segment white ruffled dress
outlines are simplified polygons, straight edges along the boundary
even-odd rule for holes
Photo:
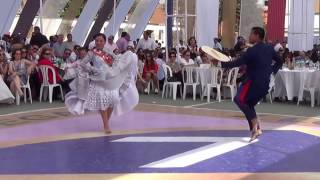
[[[11,92],[3,80],[1,76],[0,78],[0,103],[12,103],[14,100],[15,99]]]
[[[135,81],[137,65],[136,65],[134,60],[135,54],[128,51],[118,59],[114,59],[112,66],[107,65],[100,56],[98,56],[91,52],[81,61],[78,76],[70,85],[71,91],[66,96],[65,105],[72,114],[83,114],[87,111],[94,111],[105,110],[110,107],[114,108],[113,115],[118,115],[130,111],[138,102],[139,96],[135,86]],[[89,81],[88,85],[85,85],[78,80],[85,76]]]

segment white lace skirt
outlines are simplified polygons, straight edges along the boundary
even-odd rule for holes
[[[66,95],[65,102],[66,106],[71,113],[81,115],[79,114],[84,114],[86,110],[90,111],[94,111],[105,110],[110,107],[112,107],[119,102],[119,91],[118,89],[114,90],[108,90],[103,87],[100,86],[93,82],[90,82],[88,94],[88,98],[85,100],[79,99],[77,91],[77,89],[73,87],[72,88],[73,84],[70,84],[71,88],[71,91]]]
[[[115,116],[119,116],[130,111],[134,109],[134,108],[139,102],[139,96],[138,91],[135,84],[134,84],[135,82],[129,85],[129,86],[125,91],[121,93],[119,103],[115,104],[112,115]]]

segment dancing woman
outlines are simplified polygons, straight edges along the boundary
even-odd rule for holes
[[[221,64],[223,68],[229,68],[238,67],[242,65],[247,65],[247,78],[238,90],[237,94],[234,99],[234,101],[240,109],[245,115],[250,127],[251,135],[250,142],[256,139],[262,133],[255,109],[255,105],[268,93],[270,78],[270,76],[273,72],[275,75],[282,65],[282,61],[276,52],[275,52],[273,47],[264,43],[265,32],[263,28],[259,27],[253,27],[250,34],[249,38],[249,42],[254,46],[249,48],[245,54],[238,59],[234,61],[228,62],[222,62]],[[273,65],[273,60],[275,62]]]
[[[131,62],[127,53],[123,54],[120,59],[115,59],[103,50],[106,42],[106,36],[103,34],[97,34],[95,37],[95,43],[96,47],[91,51],[89,51],[86,57],[80,61],[78,76],[70,85],[71,91],[66,96],[66,105],[69,111],[74,114],[84,114],[85,111],[99,111],[103,120],[104,130],[106,134],[111,133],[109,122],[113,109],[120,101],[119,90],[128,75],[128,71]]]
[[[136,81],[138,73],[138,58],[136,54],[134,52],[134,45],[129,43],[127,50],[121,57],[119,60],[118,64],[112,67],[108,70],[109,74],[109,77],[115,76],[120,73],[121,69],[121,64],[125,65],[126,67],[127,65],[125,78],[120,88],[119,89],[119,95],[120,99],[118,103],[114,106],[113,115],[117,115],[118,116],[131,110],[138,104],[139,100],[139,94],[136,85]],[[125,63],[121,63],[123,62],[121,61],[126,61]],[[113,75],[110,74],[113,73]]]

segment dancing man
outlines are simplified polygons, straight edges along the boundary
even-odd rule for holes
[[[222,62],[221,64],[223,68],[229,68],[238,67],[242,65],[246,65],[247,67],[246,71],[247,79],[243,82],[236,95],[234,101],[240,109],[245,115],[250,127],[251,135],[250,142],[256,139],[262,133],[259,121],[255,110],[255,106],[262,98],[268,94],[270,78],[271,73],[275,73],[279,70],[282,65],[282,61],[275,51],[273,47],[264,43],[265,32],[263,28],[259,27],[253,27],[250,34],[249,39],[249,43],[253,44],[252,47],[247,49],[246,53],[242,55],[239,59],[229,62]]]

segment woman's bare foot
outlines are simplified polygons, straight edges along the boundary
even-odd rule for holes
[[[112,133],[109,127],[105,128],[104,129],[105,134],[111,134]]]

